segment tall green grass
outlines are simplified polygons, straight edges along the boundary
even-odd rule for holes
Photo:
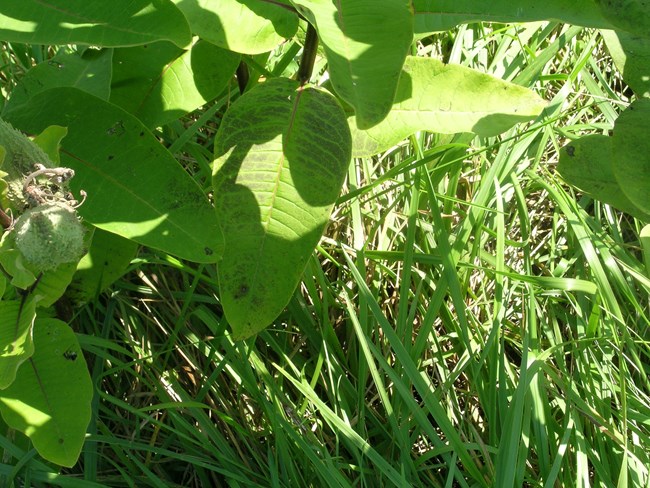
[[[60,475],[2,437],[6,457],[0,471],[25,485],[166,487],[170,486],[471,487],[650,486],[649,280],[639,245],[641,223],[568,187],[555,171],[558,149],[574,136],[607,131],[629,100],[596,31],[547,23],[514,26],[476,24],[424,40],[418,47],[421,56],[439,56],[534,88],[551,103],[539,120],[492,139],[419,133],[380,157],[353,161],[344,190],[329,227],[284,315],[256,338],[233,344],[221,311],[215,270],[143,251],[131,270],[112,290],[78,312],[73,322],[85,349],[97,389],[91,433],[78,466]],[[184,141],[172,147],[201,168],[210,168],[210,141],[196,136],[216,119],[209,111],[196,126],[171,126],[163,137]]]

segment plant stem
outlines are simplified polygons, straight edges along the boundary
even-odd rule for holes
[[[5,209],[0,208],[0,226],[1,224],[4,229],[10,228],[14,220],[3,210]]]
[[[308,25],[304,47],[300,65],[298,72],[298,79],[302,85],[306,84],[311,77],[317,52],[318,42],[318,34],[314,27],[309,23]]]
[[[236,71],[236,75],[239,88],[240,94],[243,94],[248,84],[250,76],[249,74],[248,67],[244,61],[241,61]]]

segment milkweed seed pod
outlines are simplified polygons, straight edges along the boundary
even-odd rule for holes
[[[21,253],[27,262],[33,266],[37,271],[46,271],[54,269],[62,264],[76,261],[82,257],[84,251],[83,244],[85,231],[74,210],[68,205],[61,203],[54,203],[41,205],[27,210],[19,217],[15,224],[15,239],[16,247]]]
[[[23,194],[23,180],[24,176],[34,171],[35,162],[48,167],[54,166],[44,151],[22,133],[0,118],[0,145],[5,149],[5,156],[0,167],[0,171],[6,174],[3,178],[6,183],[6,192],[2,197],[4,206],[19,210],[25,207],[28,203]]]

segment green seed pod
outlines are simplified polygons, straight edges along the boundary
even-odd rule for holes
[[[16,246],[27,262],[39,271],[46,271],[54,269],[63,263],[69,263],[79,260],[83,254],[84,228],[78,219],[75,210],[66,204],[56,203],[41,205],[26,211],[20,216],[15,225],[15,240]]]
[[[4,149],[6,153],[0,169],[7,174],[4,179],[7,184],[4,206],[8,206],[16,210],[22,209],[28,204],[23,195],[23,180],[24,176],[34,171],[34,164],[39,163],[51,168],[53,164],[43,150],[22,133],[0,118],[0,144]]]

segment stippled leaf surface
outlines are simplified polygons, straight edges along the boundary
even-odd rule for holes
[[[270,51],[296,33],[298,25],[298,16],[290,10],[282,0],[277,1],[259,0],[174,0],[178,7],[186,15],[193,33],[210,42],[224,49],[240,53],[251,54],[257,54]]]
[[[650,118],[650,99],[638,99],[629,106],[619,117],[616,121],[612,138],[614,161],[614,174],[624,193],[631,202],[645,213],[650,214],[650,140],[648,136],[648,122]]]
[[[28,102],[30,98],[41,92],[51,88],[60,87],[74,87],[92,94],[107,101],[110,91],[112,49],[99,50],[95,49],[89,49],[82,53],[61,53],[46,61],[42,62],[30,69],[11,92],[9,100],[5,106],[4,111],[14,110],[18,106]]]
[[[236,338],[246,338],[269,326],[287,304],[299,282],[303,270],[323,231],[344,179],[350,158],[351,146],[349,131],[344,112],[334,97],[324,90],[312,87],[300,88],[297,82],[286,79],[274,79],[256,87],[233,104],[224,118],[215,140],[214,190],[216,211],[225,237],[225,252],[218,269],[222,306]]]
[[[612,28],[611,23],[606,20],[593,0],[549,0],[542,2],[535,0],[521,0],[514,2],[507,0],[478,1],[473,0],[414,0],[415,20],[415,35],[423,35],[434,32],[449,30],[459,24],[482,21],[495,22],[525,22],[545,20],[552,20],[590,27],[603,28]]]
[[[595,2],[600,8],[602,15],[618,30],[626,31],[632,34],[648,37],[650,34],[650,0],[595,0]]]
[[[32,325],[35,318],[35,305],[34,300],[27,300],[23,302],[15,300],[0,301],[0,390],[6,388],[14,382],[18,368],[33,354],[34,348],[32,337]]]
[[[168,40],[182,47],[190,43],[191,38],[188,25],[183,15],[170,0],[113,0],[106,2],[79,0],[1,0],[0,5],[0,39],[15,42],[38,44],[88,44],[107,47],[137,45],[160,40]]]
[[[650,97],[650,37],[628,33],[620,31],[603,30],[601,33],[606,43],[608,49],[617,67],[621,73],[625,81],[639,97]]]
[[[385,150],[419,130],[450,134],[462,132],[472,132],[482,136],[492,136],[507,130],[517,123],[530,120],[540,114],[546,103],[531,90],[459,65],[447,65],[435,59],[408,56],[397,89],[396,99],[391,111],[381,123],[367,130],[359,130],[353,116],[350,121],[353,139],[353,154],[357,157],[369,156]]]
[[[182,49],[169,42],[160,42],[142,46],[115,49],[113,60],[113,74],[110,101],[136,116],[148,127],[152,128],[166,124],[195,109],[216,97],[225,87],[234,74],[239,62],[240,56],[203,41],[199,41],[187,49]]]
[[[68,325],[56,319],[37,319],[34,324],[34,354],[18,370],[15,381],[5,390],[0,391],[0,413],[9,426],[26,434],[31,440],[37,451],[46,459],[60,465],[69,467],[75,465],[80,453],[91,414],[92,384],[77,338]]]
[[[616,163],[613,153],[612,138],[604,135],[589,135],[571,142],[561,149],[558,169],[563,178],[569,183],[577,187],[594,198],[630,214],[640,219],[650,220],[650,213],[646,213],[641,210],[628,198],[615,177],[613,167]]]
[[[84,219],[96,226],[148,246],[197,262],[214,262],[218,260],[223,247],[223,239],[212,207],[199,186],[139,120],[119,107],[74,88],[56,88],[38,94],[19,110],[6,113],[7,118],[17,127],[29,133],[35,133],[52,124],[68,127],[68,135],[62,140],[61,163],[75,170],[75,177],[69,182],[75,196],[83,189],[88,195],[86,202],[77,210]]]
[[[325,51],[332,85],[337,94],[355,109],[358,128],[365,129],[374,126],[386,117],[392,106],[401,70],[413,38],[413,16],[409,0],[374,1],[370,0],[293,0],[297,8],[315,27]]]
[[[105,289],[126,272],[128,265],[137,253],[138,246],[135,242],[125,239],[119,235],[104,231],[100,229],[95,229],[88,252],[81,260],[70,284],[65,293],[75,304],[82,304],[92,299]]]

